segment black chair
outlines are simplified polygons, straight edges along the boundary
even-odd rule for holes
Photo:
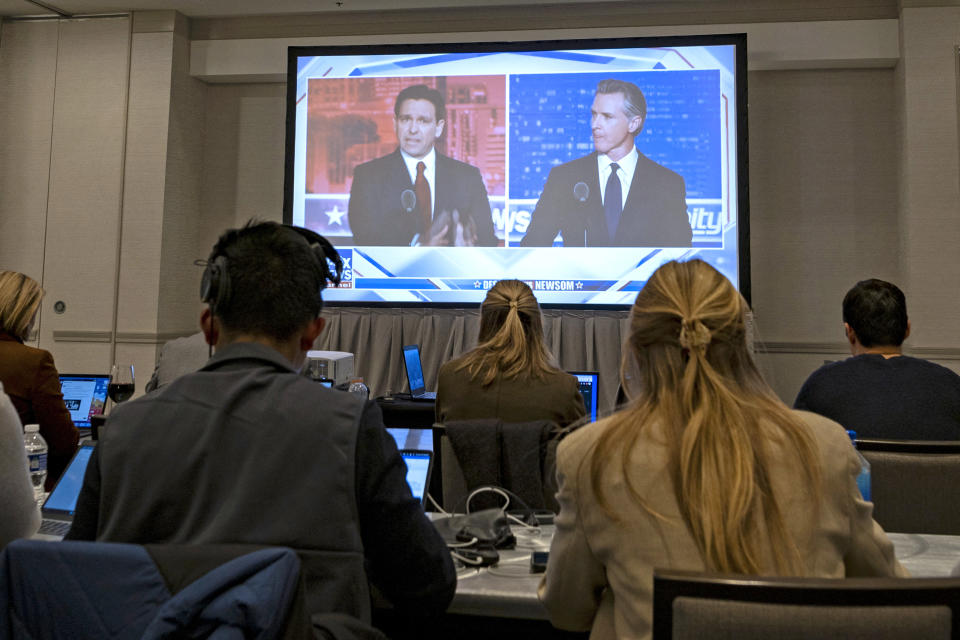
[[[890,640],[915,639],[935,640],[960,639],[960,578],[851,578],[847,579],[775,578],[723,575],[684,571],[656,570],[654,574],[653,640],[682,640],[751,639],[804,640],[811,637],[820,640]]]
[[[885,530],[894,532],[960,535],[960,462],[960,442],[875,440],[863,439],[856,442],[857,448],[871,464],[871,499],[874,504],[874,518]]]
[[[528,508],[557,511],[555,471],[557,426],[551,421],[538,421],[526,423],[508,423],[495,419],[453,421],[444,425],[444,434],[441,439],[442,477],[444,508],[448,510],[463,509],[468,493],[481,486],[498,486],[509,490],[521,498]],[[471,503],[472,510],[493,505],[481,500],[479,505]]]

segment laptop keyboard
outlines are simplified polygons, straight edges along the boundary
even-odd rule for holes
[[[39,529],[38,533],[43,534],[65,536],[71,527],[71,522],[44,519]]]

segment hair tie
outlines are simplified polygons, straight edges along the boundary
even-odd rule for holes
[[[518,308],[518,302],[515,300],[510,300],[509,303],[509,307],[514,309]]]
[[[712,337],[710,330],[698,319],[690,320],[684,320],[682,322],[679,337],[679,343],[684,349],[704,351],[711,341]]]

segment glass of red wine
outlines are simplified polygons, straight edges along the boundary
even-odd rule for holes
[[[121,403],[129,399],[133,394],[135,389],[134,376],[134,368],[132,364],[118,364],[112,365],[107,391],[110,398],[115,404]]]

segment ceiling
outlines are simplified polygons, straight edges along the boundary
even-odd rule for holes
[[[379,11],[403,9],[422,9],[501,5],[523,5],[600,2],[605,0],[0,0],[0,16],[20,17],[65,15],[71,16],[126,12],[134,10],[175,10],[189,17],[212,17],[299,14],[305,14],[330,11]]]

